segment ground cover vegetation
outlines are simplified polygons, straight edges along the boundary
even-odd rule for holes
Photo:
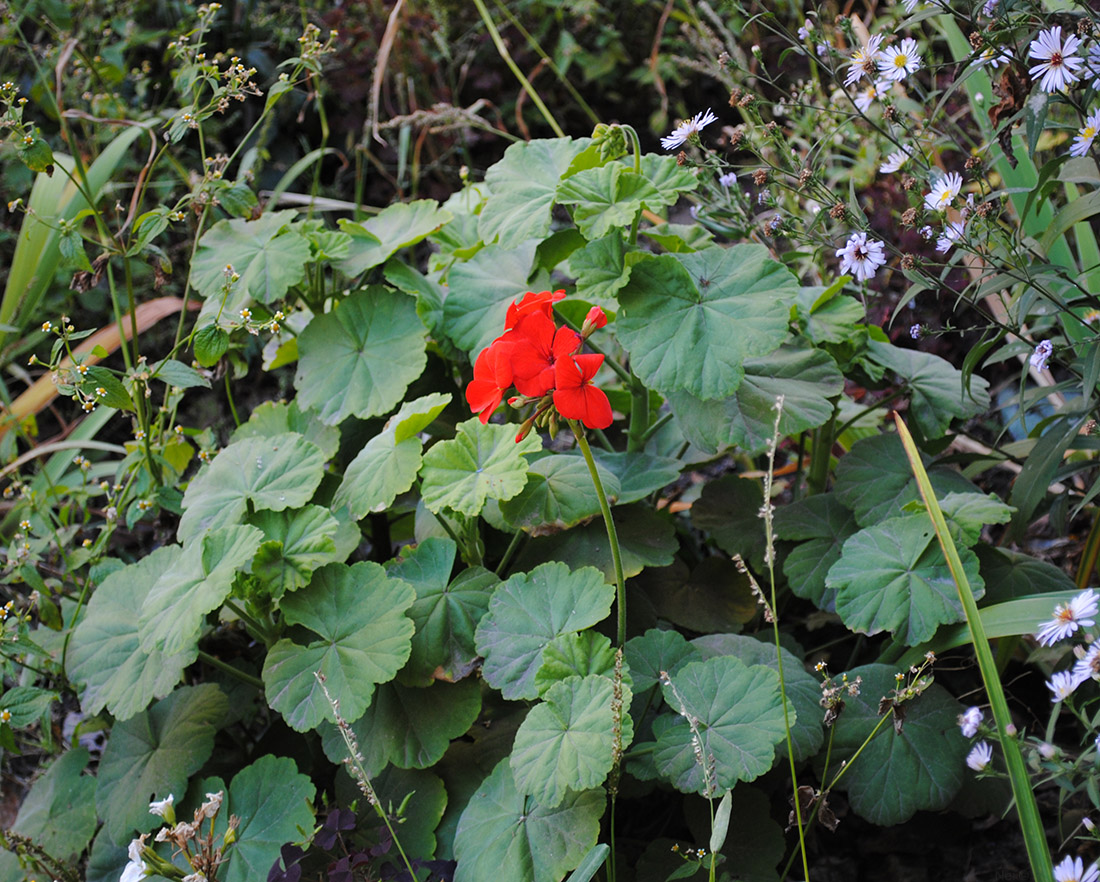
[[[974,836],[990,826],[1000,855],[920,845],[922,867],[941,876],[1096,881],[1100,808],[1097,384],[1100,379],[1100,169],[1100,21],[1089,5],[1002,0],[831,6],[674,0],[370,3],[337,6],[23,3],[0,9],[0,182],[4,289],[0,304],[0,593],[1,880],[490,880],[850,879],[878,864],[860,845],[943,819]]]

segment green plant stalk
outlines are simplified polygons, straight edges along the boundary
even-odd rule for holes
[[[557,137],[565,137],[565,133],[560,127],[551,113],[513,59],[482,0],[473,0],[495,46],[499,54],[520,83],[523,89],[532,100]]]
[[[626,605],[625,586],[620,549],[617,533],[605,492],[589,445],[580,424],[574,420],[568,420],[569,424],[575,436],[590,473],[596,491],[607,532],[612,555],[616,581],[617,615],[616,645],[621,648],[625,645],[626,622]]]
[[[264,686],[263,680],[238,669],[200,649],[198,652],[198,659],[210,666],[215,668],[240,681],[262,690]]]
[[[810,467],[807,477],[808,494],[815,494],[824,492],[828,475],[828,471],[832,448],[835,438],[836,420],[838,411],[834,403],[834,410],[828,422],[814,431]]]
[[[921,494],[958,591],[973,639],[973,645],[1002,746],[1032,872],[1036,882],[1053,882],[1053,872],[1042,823],[1017,738],[1009,732],[1011,717],[981,617],[957,550],[912,437],[899,415],[895,413],[895,421]]]

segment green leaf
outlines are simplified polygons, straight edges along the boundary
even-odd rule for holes
[[[995,523],[999,524],[1006,523],[1011,519],[1014,509],[1000,500],[995,494],[984,495],[979,493],[949,493],[938,500],[941,508],[948,521],[960,529],[962,543],[971,547],[980,540],[984,526]],[[912,510],[927,511],[923,503],[917,502],[912,504]]]
[[[660,246],[663,250],[674,253],[698,251],[708,247],[714,247],[713,241],[714,237],[710,231],[698,224],[679,224],[666,222],[640,229],[640,235],[644,236]]]
[[[847,296],[831,296],[822,301],[823,289],[819,285],[801,288],[795,309],[802,329],[808,339],[818,345],[829,343],[843,343],[852,339],[856,333],[856,326],[863,321],[866,311],[863,305],[854,298]]]
[[[569,794],[557,807],[549,808],[524,796],[516,787],[509,762],[503,759],[474,794],[459,820],[453,848],[458,862],[453,882],[483,882],[488,879],[507,879],[511,882],[559,882],[565,873],[577,866],[596,841],[599,834],[599,823],[607,798],[601,789]]]
[[[637,694],[647,691],[659,683],[661,670],[673,675],[688,662],[701,660],[699,653],[678,631],[651,628],[642,635],[629,639],[624,647],[624,657],[633,681],[633,688]]]
[[[904,705],[904,723],[899,734],[890,723],[865,747],[841,780],[841,787],[847,787],[849,804],[860,816],[876,824],[891,825],[907,821],[917,810],[940,810],[948,804],[960,787],[967,772],[964,760],[968,747],[967,740],[958,736],[957,718],[964,708],[940,686],[933,685],[919,697]],[[895,686],[893,666],[869,665],[848,672],[850,682],[863,677],[858,696],[845,698],[845,709],[835,724],[833,739],[833,762],[846,762],[863,743],[879,720],[878,706],[880,697],[890,694]]]
[[[937,438],[945,434],[953,418],[967,418],[984,413],[990,405],[987,381],[976,375],[972,375],[968,394],[964,392],[962,374],[942,358],[917,350],[901,349],[890,344],[871,340],[868,345],[868,356],[872,361],[892,370],[904,380],[910,395],[909,418],[927,438]]]
[[[647,202],[649,208],[675,205],[683,193],[694,191],[698,187],[699,179],[694,169],[686,166],[681,166],[675,156],[646,153],[641,156],[642,174],[658,192],[660,198],[655,202]]]
[[[614,596],[614,587],[605,582],[602,574],[591,566],[572,572],[564,563],[550,562],[537,567],[529,573],[517,573],[497,587],[490,601],[488,614],[482,618],[475,635],[477,649],[485,658],[481,676],[508,699],[538,697],[535,676],[542,663],[543,651],[549,643],[561,635],[591,627],[608,616]]]
[[[260,511],[248,517],[247,522],[263,531],[264,540],[252,564],[251,573],[264,583],[272,599],[278,601],[285,593],[294,591],[308,584],[312,573],[323,565],[341,560],[341,555],[334,539],[341,525],[328,509],[313,504],[301,508],[279,512]]]
[[[52,177],[55,160],[48,142],[41,138],[36,131],[30,144],[19,141],[17,145],[17,154],[22,162],[33,172],[46,174]]]
[[[228,350],[229,344],[229,336],[226,330],[212,323],[200,329],[195,335],[193,345],[196,360],[204,367],[210,367],[216,364]]]
[[[488,608],[490,596],[499,581],[495,574],[478,566],[464,570],[450,580],[457,548],[452,540],[432,537],[425,540],[398,560],[387,563],[388,573],[413,585],[417,598],[407,613],[415,625],[411,654],[405,671],[415,679],[430,678],[438,667],[451,679],[462,679],[471,671],[478,656],[474,640],[475,629]]]
[[[782,540],[801,540],[786,556],[783,562],[783,570],[791,589],[796,595],[811,600],[820,610],[835,611],[835,590],[826,587],[826,577],[831,567],[840,559],[843,542],[859,530],[852,512],[841,503],[836,493],[827,493],[800,499],[775,511],[775,533]]]
[[[279,511],[304,505],[309,502],[323,475],[325,457],[316,446],[299,435],[288,433],[282,435],[246,438],[231,444],[218,453],[208,467],[191,480],[183,499],[184,514],[180,521],[178,535],[185,544],[205,532],[242,521],[249,509]]]
[[[535,536],[558,532],[600,513],[600,505],[587,465],[581,457],[564,454],[552,454],[537,460],[530,465],[526,483],[520,493],[501,503],[501,514],[512,527],[519,528]],[[611,503],[617,499],[620,491],[618,480],[614,475],[596,465],[606,495]]]
[[[656,205],[660,203],[660,194],[643,175],[635,173],[618,162],[578,172],[561,183],[557,199],[560,204],[575,205],[573,212],[574,221],[585,237],[591,241],[603,237],[614,228],[629,226],[644,204]]]
[[[332,459],[339,447],[340,434],[338,428],[322,424],[313,411],[301,411],[297,402],[267,401],[254,409],[247,422],[237,427],[231,436],[230,444],[249,438],[271,439],[289,432],[301,435],[320,449],[325,460]]]
[[[344,219],[339,220],[340,231],[350,235],[348,256],[335,265],[347,277],[355,277],[371,268],[382,264],[399,249],[418,243],[454,218],[450,211],[440,208],[434,200],[425,199],[411,202],[391,204],[376,215],[360,223]]]
[[[550,687],[541,703],[532,708],[517,731],[510,762],[517,789],[548,808],[557,807],[571,791],[580,791],[600,786],[612,768],[615,743],[612,704],[614,684],[610,678],[595,675],[584,677],[571,677]],[[625,713],[622,717],[622,748],[627,747],[634,736],[630,715]],[[624,705],[629,707],[630,689],[623,688]]]
[[[855,513],[856,520],[862,526],[874,525],[889,517],[901,514],[905,505],[920,498],[917,486],[900,440],[895,433],[874,436],[857,441],[848,454],[841,459],[837,467],[834,491],[841,502]],[[955,471],[941,467],[928,468],[929,477],[939,499],[952,492],[975,492],[976,488]]]
[[[447,278],[449,288],[443,306],[444,319],[443,326],[453,342],[460,349],[474,356],[503,333],[507,307],[528,291],[541,291],[549,277],[542,271],[530,279],[537,246],[536,240],[529,240],[509,249],[496,245],[486,246],[471,258],[452,267]]]
[[[679,546],[672,523],[648,506],[639,503],[628,506],[618,506],[611,510],[619,541],[624,577],[630,578],[639,574],[647,566],[665,566],[671,563]],[[609,581],[615,578],[613,560],[607,538],[607,530],[601,518],[557,534],[537,538],[529,542],[516,561],[516,567],[529,569],[546,561],[561,561],[572,567],[596,566]]]
[[[210,380],[197,370],[174,359],[165,359],[150,366],[149,371],[151,376],[167,385],[183,389],[188,388],[210,388]]]
[[[189,776],[201,768],[213,751],[215,731],[228,712],[228,700],[215,684],[204,684],[193,687],[182,687],[137,716],[114,725],[99,765],[95,800],[98,811],[111,838],[118,842],[124,841],[132,831],[144,832],[156,827],[159,819],[147,810],[151,795],[184,794]]]
[[[370,703],[374,685],[391,680],[409,657],[414,624],[404,615],[415,599],[415,591],[402,580],[390,578],[378,563],[360,562],[350,566],[334,562],[316,571],[308,587],[286,596],[280,605],[286,622],[304,626],[321,638],[304,645],[285,638],[278,641],[269,651],[262,670],[268,701],[296,731],[309,731],[325,719],[335,722],[333,711],[314,675],[318,670],[325,676],[327,689],[340,706],[341,714],[350,721],[359,718]]]
[[[180,680],[184,669],[197,658],[197,643],[192,643],[178,653],[168,656],[156,649],[147,652],[141,648],[139,618],[135,611],[140,610],[151,587],[162,574],[176,571],[182,554],[180,546],[166,546],[154,551],[134,564],[112,573],[103,580],[92,595],[85,613],[75,629],[66,659],[66,670],[70,680],[83,685],[80,708],[90,717],[106,707],[118,720],[126,720],[145,709],[153,699],[166,696]]]
[[[619,339],[630,352],[632,368],[648,385],[664,393],[682,389],[701,399],[718,399],[732,395],[741,383],[746,358],[767,354],[777,348],[787,335],[788,303],[798,292],[797,280],[785,267],[770,258],[767,248],[755,245],[738,245],[731,248],[645,258],[632,266],[629,283],[618,293],[621,307],[615,323]]]
[[[546,646],[542,654],[542,662],[535,676],[535,684],[540,696],[544,698],[547,691],[552,685],[570,678],[597,675],[612,679],[614,675],[615,655],[609,638],[594,631],[588,630],[581,632],[573,632],[559,636]],[[631,682],[629,673],[624,670],[623,679],[628,686]]]
[[[11,714],[8,724],[13,729],[23,728],[38,722],[49,709],[51,704],[59,699],[59,693],[49,690],[31,686],[16,686],[5,691],[0,699],[0,709]]]
[[[293,759],[266,755],[238,772],[233,779],[219,818],[219,827],[232,813],[241,819],[236,842],[232,847],[223,882],[252,882],[266,877],[284,844],[301,840],[304,831],[312,831],[314,824],[313,806],[315,787],[308,777],[299,773]]]
[[[92,272],[92,267],[85,250],[83,238],[76,228],[61,229],[58,240],[58,247],[61,268],[66,270]]]
[[[451,401],[451,395],[436,393],[403,404],[399,412],[388,420],[382,432],[367,442],[346,469],[343,480],[333,498],[333,506],[346,505],[353,518],[359,520],[371,512],[381,512],[390,507],[397,496],[411,487],[420,468],[422,444],[418,436]]]
[[[371,781],[382,805],[403,806],[401,825],[398,834],[401,844],[407,855],[427,856],[436,854],[437,840],[434,833],[448,804],[448,792],[442,779],[431,771],[416,769],[405,769],[391,766]],[[361,793],[356,786],[352,792],[354,798],[361,798]]]
[[[622,231],[613,230],[605,236],[572,253],[569,258],[569,268],[576,277],[576,297],[610,308],[616,308],[615,294],[627,283],[629,276],[624,264],[624,248]]]
[[[682,713],[686,710],[697,722],[703,755],[708,763],[713,759],[713,769],[708,773],[714,794],[733,788],[738,781],[751,781],[768,771],[774,759],[776,742],[785,737],[784,716],[777,673],[762,665],[748,666],[735,657],[717,657],[684,665],[663,687],[664,699],[678,715],[673,723],[658,736],[654,757],[660,773],[682,792],[706,794],[707,784],[692,747],[693,733]],[[792,706],[788,709],[791,726],[796,722]]]
[[[508,500],[520,493],[527,480],[528,466],[524,456],[542,449],[541,440],[533,433],[516,443],[513,426],[482,423],[475,417],[457,425],[456,438],[436,443],[423,456],[421,493],[425,504],[434,515],[446,508],[475,518],[489,499]]]
[[[217,222],[201,237],[191,268],[191,283],[204,298],[217,298],[226,280],[226,265],[241,276],[233,285],[226,308],[233,315],[249,298],[268,304],[281,298],[304,278],[306,265],[311,256],[308,240],[287,226],[298,214],[292,209],[266,213],[257,220],[231,219]]]
[[[370,706],[360,718],[350,725],[364,756],[364,766],[369,775],[377,774],[391,763],[401,768],[427,768],[440,760],[453,739],[463,736],[475,722],[481,710],[481,689],[475,677],[454,683],[438,681],[428,688],[408,688],[396,682],[385,683],[376,689]],[[347,755],[346,744],[334,725],[325,722],[320,729],[326,754],[332,762],[341,762]]]
[[[317,410],[324,424],[335,425],[352,415],[361,418],[381,415],[389,411],[401,401],[409,384],[420,376],[426,364],[425,340],[426,330],[417,315],[415,300],[407,295],[384,286],[373,285],[340,301],[331,313],[314,316],[298,339],[299,361],[295,380],[300,407]]]
[[[888,630],[906,645],[915,645],[930,638],[940,624],[958,622],[965,618],[956,587],[929,520],[923,512],[889,519],[873,527],[865,528],[844,542],[841,559],[829,570],[826,585],[836,591],[836,611],[849,628],[869,635]],[[979,576],[977,559],[969,549],[959,548],[960,557],[976,598],[984,594],[984,584]]]
[[[745,360],[743,379],[734,395],[721,401],[702,400],[684,391],[672,392],[669,400],[685,438],[705,451],[715,452],[730,445],[737,445],[749,451],[763,450],[773,437],[776,425],[776,402],[779,395],[785,396],[779,424],[779,435],[794,435],[826,423],[833,413],[833,398],[843,391],[843,376],[830,356],[823,351],[789,344],[763,357]]]
[[[691,508],[691,522],[696,528],[709,533],[720,549],[731,555],[739,554],[755,570],[762,571],[767,543],[761,511],[763,504],[763,491],[760,483],[733,475],[727,475],[705,484],[702,494]]]
[[[641,500],[658,490],[678,480],[682,466],[679,459],[645,453],[641,451],[627,452],[609,452],[597,447],[592,451],[599,466],[615,475],[619,483],[618,505],[624,505]]]
[[[263,539],[263,533],[255,527],[240,525],[213,530],[184,548],[174,566],[162,572],[149,590],[141,606],[138,627],[142,650],[151,655],[158,652],[168,657],[191,652],[199,635],[205,615],[220,606],[229,594],[236,574],[250,563]]]
[[[979,561],[981,577],[986,586],[986,604],[998,603],[1017,597],[1049,592],[1077,592],[1076,584],[1058,567],[1025,554],[1002,548],[995,548],[980,543],[973,549]]]
[[[91,840],[96,828],[96,811],[95,802],[96,778],[81,774],[91,757],[85,748],[74,748],[63,754],[51,763],[45,773],[36,779],[23,801],[11,831],[31,839],[46,852],[56,859],[64,861],[79,855]]]
[[[502,159],[488,169],[485,176],[491,195],[481,212],[478,224],[478,235],[487,245],[496,242],[503,249],[514,248],[529,240],[545,238],[550,229],[551,211],[561,178],[575,157],[589,145],[589,139],[556,138],[514,143],[507,148]]]
[[[815,755],[824,743],[824,732],[822,728],[823,711],[820,705],[821,695],[821,681],[807,671],[798,657],[785,648],[781,648],[784,684],[787,697],[794,708],[798,719],[798,725],[791,725],[791,737],[796,762],[800,762]],[[773,643],[768,643],[750,636],[730,634],[711,634],[694,639],[690,644],[704,659],[723,656],[734,656],[747,665],[764,665],[779,673],[776,649]],[[777,755],[786,756],[785,740],[777,745]]]

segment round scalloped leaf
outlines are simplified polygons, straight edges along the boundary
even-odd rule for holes
[[[249,438],[229,445],[217,454],[209,466],[192,479],[182,503],[185,510],[178,528],[179,540],[185,544],[211,530],[241,522],[249,509],[280,511],[305,505],[311,498],[323,475],[325,459],[319,448],[299,435],[288,433],[282,435]]]
[[[421,494],[426,506],[434,515],[446,508],[473,518],[479,514],[488,499],[504,500],[511,499],[523,490],[529,467],[523,456],[541,450],[541,440],[535,433],[529,434],[517,443],[515,439],[514,426],[482,423],[475,417],[457,425],[456,438],[435,443],[423,456]]]
[[[552,453],[535,461],[529,467],[527,481],[520,493],[500,505],[501,514],[513,528],[520,528],[532,535],[541,535],[558,532],[600,513],[600,506],[587,465],[581,457]],[[596,465],[608,501],[614,503],[620,492],[619,481],[612,473]]]
[[[451,679],[461,679],[471,672],[478,656],[474,640],[475,629],[488,608],[490,596],[500,580],[495,574],[480,567],[467,568],[450,580],[456,551],[455,543],[450,539],[430,537],[386,567],[390,574],[414,586],[417,597],[407,614],[413,620],[416,630],[412,640],[412,652],[403,674],[414,680],[429,680],[438,668]]]
[[[759,607],[747,575],[739,572],[733,561],[722,556],[705,557],[689,574],[685,566],[672,566],[643,576],[639,586],[646,592],[657,616],[681,627],[701,633],[736,632],[758,614]]]
[[[875,824],[892,825],[904,822],[919,810],[937,810],[945,808],[960,788],[967,771],[964,760],[969,744],[959,736],[957,718],[964,708],[939,685],[933,685],[917,698],[904,704],[904,721],[899,734],[890,723],[865,747],[841,780],[840,787],[847,788],[849,803],[856,813]],[[879,721],[878,701],[895,689],[895,668],[887,665],[868,665],[848,672],[849,681],[863,677],[859,695],[845,697],[845,709],[835,724],[833,738],[833,763],[840,763],[851,759]]]
[[[306,238],[286,226],[298,216],[295,209],[267,213],[255,220],[235,219],[218,221],[201,237],[191,268],[191,284],[205,297],[220,305],[219,293],[226,282],[226,270],[228,265],[241,276],[232,286],[226,312],[233,314],[249,297],[263,303],[273,303],[304,278],[306,264],[310,259],[310,249]]]
[[[826,577],[830,569],[840,558],[843,543],[859,529],[852,511],[842,504],[835,493],[826,493],[800,499],[775,511],[775,533],[782,540],[802,540],[789,551],[783,562],[783,570],[791,589],[797,596],[809,599],[821,610],[835,611],[835,590],[826,587]]]
[[[658,205],[662,206],[675,205],[682,193],[694,191],[698,188],[700,181],[695,169],[680,164],[675,156],[646,153],[641,156],[642,173],[659,193]],[[697,235],[703,229],[698,223],[684,226]],[[655,207],[650,203],[649,208]]]
[[[322,565],[339,561],[342,549],[338,549],[335,538],[341,525],[328,509],[314,505],[308,505],[303,508],[279,512],[259,511],[248,517],[248,523],[262,530],[265,539],[253,562],[251,570],[252,575],[263,581],[272,599],[279,600],[285,593],[294,591],[309,583],[311,574]]]
[[[117,842],[123,841],[135,830],[141,832],[151,830],[160,820],[148,810],[150,795],[181,794],[186,790],[188,778],[202,767],[213,751],[215,732],[228,713],[228,700],[215,684],[204,684],[193,687],[182,687],[137,716],[114,725],[99,764],[95,799],[99,815],[104,821],[109,836]]]
[[[96,811],[95,802],[96,778],[81,774],[91,757],[85,748],[73,748],[52,762],[44,774],[37,778],[23,801],[11,831],[30,838],[47,853],[62,861],[79,855],[91,839],[96,830]]]
[[[481,710],[481,687],[476,678],[468,678],[456,683],[437,681],[427,688],[410,688],[395,682],[386,683],[376,689],[369,708],[351,727],[364,757],[364,767],[369,775],[377,774],[391,763],[401,768],[427,768],[440,760],[454,739],[463,736],[474,723]],[[325,754],[334,762],[342,762],[347,756],[347,746],[335,725],[325,722],[320,728]]]
[[[673,675],[688,662],[701,660],[699,653],[678,631],[651,628],[642,635],[629,639],[624,648],[624,657],[632,677],[636,694],[643,692],[658,684],[662,670]]]
[[[629,275],[625,269],[623,235],[621,230],[612,230],[609,234],[588,244],[572,253],[569,258],[569,269],[576,277],[576,297],[615,310],[618,305],[614,298],[617,292],[628,282]]]
[[[564,563],[551,562],[540,565],[530,572],[514,574],[495,590],[489,604],[489,611],[477,627],[475,638],[477,650],[486,658],[481,672],[485,680],[509,699],[535,699],[539,693],[534,678],[541,664],[545,647],[560,635],[583,630],[600,622],[609,614],[615,591],[599,571],[589,566],[572,572]]]
[[[236,428],[230,438],[231,444],[247,438],[269,438],[288,433],[297,433],[320,448],[325,460],[331,459],[339,449],[340,435],[339,428],[322,424],[314,412],[301,410],[296,402],[269,401],[259,405],[252,412],[247,421]]]
[[[1058,591],[1073,592],[1077,590],[1075,583],[1059,568],[1045,561],[1041,561],[1028,555],[1002,548],[996,548],[979,543],[974,550],[980,564],[980,571],[987,588],[986,604],[999,603],[1015,597]]]
[[[156,649],[147,652],[141,648],[138,617],[133,612],[140,609],[150,588],[162,573],[175,571],[182,553],[180,546],[166,546],[154,551],[134,564],[112,573],[101,582],[92,595],[85,613],[76,628],[66,658],[66,671],[71,681],[82,684],[81,709],[90,717],[106,707],[119,720],[126,720],[143,710],[155,699],[166,696],[179,681],[185,668],[197,658],[197,643],[193,642],[178,653],[168,656]]]
[[[487,244],[495,241],[503,248],[515,247],[529,240],[545,238],[550,228],[552,207],[555,203],[561,177],[565,173],[576,156],[586,149],[591,139],[556,138],[515,143],[508,147],[502,159],[488,169],[484,177],[491,195],[481,212],[478,222],[478,236]]]
[[[800,762],[816,754],[825,739],[822,727],[823,711],[820,705],[821,693],[821,681],[808,672],[799,658],[784,647],[782,651],[784,681],[787,697],[795,709],[799,724],[791,727],[791,737],[796,761]],[[736,657],[747,665],[765,665],[779,674],[775,645],[749,636],[730,634],[713,634],[694,639],[690,644],[705,658],[728,655]],[[777,746],[777,755],[786,756],[786,744],[784,739]]]
[[[541,270],[531,279],[537,244],[536,240],[528,240],[511,249],[489,244],[467,260],[456,264],[449,270],[447,278],[448,290],[443,306],[444,320],[443,326],[456,346],[474,356],[487,346],[503,332],[507,309],[512,302],[527,292],[544,290],[549,283],[549,275]]]
[[[609,452],[600,448],[592,450],[598,465],[616,475],[620,488],[617,503],[623,505],[638,501],[679,479],[682,464],[679,459],[640,452]]]
[[[768,771],[775,757],[775,746],[785,735],[784,716],[777,674],[770,668],[760,665],[748,666],[735,657],[722,656],[690,663],[671,676],[672,685],[662,685],[665,700],[678,716],[658,737],[653,758],[661,774],[682,792],[706,794],[707,785],[693,749],[693,733],[682,713],[683,708],[696,719],[704,757],[713,758],[711,784],[716,794],[733,788],[738,781],[751,781]],[[794,707],[788,706],[789,722],[793,728],[796,720]]]
[[[319,671],[326,676],[326,686],[346,720],[356,720],[370,703],[374,685],[390,681],[409,657],[414,623],[404,614],[415,599],[415,592],[407,583],[390,577],[378,563],[360,562],[353,565],[329,564],[315,572],[309,586],[285,597],[280,605],[286,622],[307,628],[322,638],[302,645],[284,637],[269,650],[262,672],[269,702],[296,731],[308,731],[325,719],[335,721],[334,713],[313,673]]]
[[[742,381],[744,360],[763,355],[779,347],[788,334],[789,302],[797,295],[798,281],[789,270],[770,258],[768,249],[757,245],[738,245],[728,248],[647,258],[633,264],[629,282],[618,294],[621,309],[615,321],[617,337],[630,352],[632,369],[651,387],[665,393],[682,389],[703,400],[731,397]]]
[[[341,232],[348,234],[347,255],[338,265],[339,270],[348,277],[357,276],[372,267],[382,264],[399,249],[415,244],[438,230],[454,217],[450,212],[439,207],[435,200],[425,199],[406,203],[395,203],[388,206],[376,215],[359,223],[344,218],[339,221]]]
[[[826,578],[827,587],[836,591],[836,611],[849,628],[868,635],[888,630],[907,646],[915,646],[931,638],[939,625],[963,621],[965,617],[957,589],[928,517],[924,512],[889,519],[873,527],[865,528],[845,541],[840,559],[830,570]],[[978,560],[969,548],[958,548],[959,555],[976,600],[984,595],[984,583],[980,577]]]
[[[230,592],[237,572],[248,566],[263,540],[263,533],[255,527],[240,524],[208,533],[184,548],[174,566],[162,572],[148,591],[140,610],[139,633],[142,649],[147,653],[159,652],[169,656],[192,651],[201,630],[205,615],[220,606]]]
[[[415,298],[385,286],[372,285],[339,301],[331,312],[314,316],[298,338],[299,360],[295,381],[300,407],[317,410],[323,423],[336,426],[349,416],[364,418],[381,415],[393,409],[402,399],[409,384],[420,376],[426,364],[426,329],[417,315]]]
[[[825,352],[788,344],[765,356],[746,360],[744,364],[744,377],[735,394],[720,401],[705,401],[687,392],[677,391],[670,395],[669,402],[687,439],[704,451],[713,452],[730,445],[737,445],[750,452],[765,449],[775,432],[777,396],[784,395],[784,405],[779,424],[780,435],[792,435],[824,424],[833,414],[833,398],[843,390],[843,377],[832,358]]]
[[[763,503],[763,491],[760,483],[754,480],[747,480],[735,474],[721,477],[706,484],[699,499],[691,507],[691,522],[696,528],[709,533],[717,546],[729,555],[740,554],[746,562],[758,572],[762,570],[767,543],[761,511]]]
[[[602,789],[571,793],[556,807],[548,808],[520,793],[516,787],[509,762],[505,759],[500,762],[471,798],[460,818],[455,836],[454,852],[458,862],[453,882],[483,882],[488,879],[506,879],[510,882],[560,882],[566,873],[576,867],[596,842],[599,835],[599,823],[607,800]]]
[[[554,684],[570,678],[597,675],[613,679],[615,663],[615,652],[608,637],[595,631],[587,630],[561,635],[547,645],[542,654],[542,663],[535,676],[535,681],[540,697],[544,697],[548,689]],[[629,686],[632,681],[624,664],[623,681]]]
[[[223,833],[230,814],[240,817],[236,842],[230,851],[224,882],[251,882],[265,878],[285,843],[301,841],[304,832],[314,828],[313,802],[317,791],[309,778],[299,772],[294,759],[265,755],[234,775],[218,818],[217,833]]]
[[[580,171],[563,181],[558,191],[557,201],[562,204],[575,206],[572,212],[574,221],[586,239],[590,241],[602,238],[615,228],[629,226],[640,209],[645,205],[656,208],[663,204],[659,193],[646,177],[619,163],[611,163],[604,166]]]
[[[661,567],[671,563],[678,548],[674,527],[669,520],[646,505],[636,504],[628,506],[617,506],[612,511],[620,546],[622,566],[625,578],[636,576],[646,567]],[[547,561],[562,561],[572,567],[596,566],[608,580],[614,580],[615,574],[606,528],[601,518],[556,534],[536,538],[528,543],[517,559],[516,566],[528,569]]]
[[[520,792],[533,797],[547,808],[557,807],[569,793],[600,786],[612,768],[615,744],[612,706],[614,685],[611,679],[597,675],[582,677],[572,677],[551,686],[541,703],[532,708],[517,731],[510,760],[515,785]],[[633,726],[629,714],[623,714],[621,747],[628,747],[633,737]],[[631,692],[623,687],[623,707],[629,707]]]

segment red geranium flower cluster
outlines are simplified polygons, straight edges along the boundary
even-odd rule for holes
[[[602,429],[610,425],[613,418],[608,396],[590,383],[604,360],[603,354],[579,354],[583,341],[595,329],[606,325],[607,317],[599,307],[591,308],[579,334],[567,327],[557,327],[553,318],[552,305],[566,295],[564,291],[529,293],[508,306],[504,333],[478,355],[474,367],[474,378],[466,388],[466,398],[471,408],[485,424],[513,385],[519,395],[508,402],[515,403],[524,399],[538,402],[535,416],[528,420],[520,434],[524,436],[536,419],[553,406],[563,418],[580,421],[589,428]]]

